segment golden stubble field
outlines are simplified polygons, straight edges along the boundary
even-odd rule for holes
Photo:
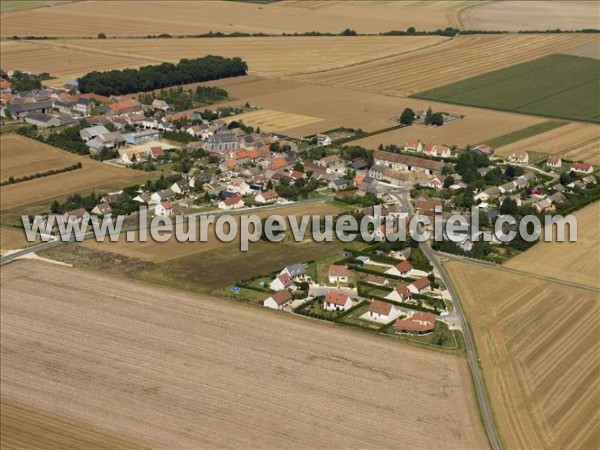
[[[453,261],[445,264],[458,291],[474,335],[494,413],[506,448],[558,448],[589,449],[597,447],[600,437],[600,304],[598,291],[582,289],[511,273],[477,264]]]
[[[143,172],[120,168],[89,159],[39,142],[19,135],[7,134],[2,134],[0,138],[2,174],[3,178],[14,173],[23,175],[27,173],[34,174],[42,169],[48,161],[49,166],[47,170],[53,168],[68,166],[82,161],[83,168],[72,171],[5,186],[0,188],[0,209],[4,212],[11,209],[21,208],[35,204],[49,204],[54,200],[76,193],[82,194],[113,189],[133,184],[137,182],[141,183],[146,181],[149,175]],[[31,172],[27,172],[30,168],[29,164],[32,164]]]
[[[559,29],[566,30],[579,30],[588,28],[598,28],[598,17],[600,17],[600,3],[593,1],[510,1],[486,2],[464,10],[459,13],[459,20],[463,28],[477,30],[498,30],[507,31]]]
[[[578,161],[582,161],[594,165],[600,165],[600,125],[580,123],[572,123],[549,131],[496,149],[496,154],[506,156],[516,152],[529,151],[551,155],[556,155],[569,160]]]
[[[37,72],[48,72],[57,78],[48,82],[52,85],[61,86],[67,79],[83,75],[94,70],[106,70],[166,62],[177,62],[183,58],[195,58],[211,54],[229,57],[239,56],[248,63],[250,73],[268,77],[304,74],[333,69],[394,56],[441,44],[448,39],[437,36],[399,37],[380,36],[363,36],[359,37],[255,37],[237,38],[145,39],[79,39],[23,41],[0,41],[4,70],[17,69]]]
[[[565,51],[599,39],[596,35],[590,34],[519,35],[470,35],[460,36],[443,44],[406,55],[321,73],[298,77],[306,81],[333,86],[397,96],[404,96],[447,84],[550,54]]]
[[[254,448],[397,447],[426,448],[484,448],[487,444],[477,412],[464,357],[399,345],[397,341],[209,297],[199,297],[70,268],[34,262],[19,262],[3,268],[2,287],[2,397],[33,407],[51,418],[53,414],[119,435],[128,440],[165,448],[232,447]]]
[[[509,268],[566,281],[578,283],[600,289],[600,239],[598,235],[600,220],[600,203],[596,202],[573,214],[577,220],[578,234],[576,242],[540,242],[525,252],[512,259],[506,264]]]
[[[433,30],[456,25],[456,11],[472,3],[468,1],[431,2],[416,1],[404,2],[373,1],[367,3],[359,1],[278,2],[263,4],[247,2],[213,1],[159,1],[145,2],[143,8],[135,1],[88,1],[34,10],[2,13],[2,36],[25,35],[52,36],[95,36],[99,33],[122,36],[135,35],[184,34],[205,33],[210,31],[233,32],[261,32],[273,34],[316,31],[338,33],[347,28],[355,29],[360,32],[379,32],[393,30],[404,30],[411,26],[421,30]]]

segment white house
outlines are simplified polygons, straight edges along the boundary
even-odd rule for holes
[[[270,308],[280,310],[290,303],[291,303],[293,299],[291,293],[287,290],[281,290],[267,298],[263,303],[264,306]]]
[[[333,284],[342,283],[347,283],[349,279],[349,272],[348,268],[344,265],[334,265],[330,266],[328,275],[329,283]]]
[[[112,214],[112,207],[107,203],[100,203],[94,207],[91,212],[96,215],[106,217],[110,217]]]
[[[410,272],[412,271],[413,267],[408,261],[403,261],[398,264],[392,267],[384,272],[386,274],[395,276],[404,277],[409,276]]]
[[[273,190],[268,190],[270,191],[266,191],[262,192],[255,196],[255,201],[262,204],[269,203],[273,202],[279,199],[279,195]]]
[[[155,215],[158,216],[163,216],[168,217],[172,215],[173,211],[173,210],[172,206],[170,202],[162,202],[155,206]]]
[[[189,191],[190,187],[188,182],[184,180],[179,180],[172,185],[170,189],[175,193],[178,194],[183,194]]]
[[[547,161],[546,164],[548,167],[553,168],[560,168],[562,165],[562,161],[560,157],[553,156],[549,156]]]
[[[385,277],[373,276],[369,276],[366,280],[367,283],[379,286],[388,286],[389,282],[388,281]]]
[[[578,173],[582,173],[589,174],[593,172],[593,168],[591,165],[584,163],[577,162],[573,163],[570,170]]]
[[[373,299],[369,306],[369,318],[373,320],[385,322],[389,322],[395,319],[399,316],[399,312],[397,307],[393,303],[386,302],[379,300]]]
[[[411,293],[408,287],[407,283],[400,282],[395,289],[388,294],[385,298],[394,301],[401,302],[405,302],[410,299]]]
[[[340,292],[329,291],[326,296],[324,300],[324,309],[328,311],[346,311],[352,307],[352,301],[350,297]]]
[[[419,140],[408,140],[405,145],[405,150],[407,151],[418,152],[422,152],[423,150],[423,146],[421,141]]]
[[[90,216],[88,212],[83,208],[79,208],[74,210],[68,211],[63,214],[63,218],[64,222],[69,223],[76,223],[88,220]]]
[[[218,203],[218,208],[221,209],[226,210],[237,209],[241,208],[245,206],[245,204],[241,196],[236,195],[231,197],[230,197],[223,200]]]
[[[421,294],[425,292],[427,292],[431,290],[431,285],[430,281],[426,276],[415,281],[408,285],[408,288],[412,294]]]
[[[231,180],[227,186],[227,191],[235,193],[243,196],[249,194],[253,192],[249,185],[243,180],[239,178]]]
[[[327,146],[332,144],[332,139],[328,136],[324,134],[318,134],[316,135],[317,143],[318,145]]]
[[[527,164],[529,161],[529,156],[527,152],[523,152],[525,153],[514,153],[510,155],[508,159],[510,163],[519,164]]]
[[[153,202],[157,203],[162,202],[175,196],[175,193],[170,189],[165,189],[152,193],[149,199]]]
[[[293,283],[293,279],[286,273],[279,275],[271,282],[269,286],[271,290],[280,291],[289,288]]]
[[[307,276],[306,274],[306,270],[305,266],[301,263],[291,265],[287,266],[280,272],[280,275],[286,274],[290,277],[296,281],[301,281],[305,280]]]

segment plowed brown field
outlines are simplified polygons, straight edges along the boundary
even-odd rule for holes
[[[478,415],[464,357],[413,348],[385,338],[208,297],[199,297],[45,263],[19,262],[2,268],[2,396],[37,408],[136,441],[163,448],[314,448],[337,447],[484,448],[487,444]]]

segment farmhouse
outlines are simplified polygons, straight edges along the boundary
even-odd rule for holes
[[[274,190],[270,190],[268,191],[262,192],[255,196],[255,202],[263,204],[273,202],[279,199],[279,195]]]
[[[264,306],[273,309],[281,310],[287,305],[292,302],[293,299],[291,293],[287,290],[282,290],[267,298],[263,303]]]
[[[388,294],[385,298],[393,301],[404,302],[410,299],[411,293],[408,287],[408,283],[400,282],[395,289]]]
[[[329,291],[325,297],[324,302],[324,309],[330,311],[346,311],[352,307],[352,302],[350,297],[340,292]]]
[[[289,288],[294,282],[292,278],[286,273],[284,273],[279,275],[271,282],[269,286],[271,290],[278,291]]]
[[[581,173],[590,174],[593,172],[593,168],[591,165],[584,163],[578,162],[576,162],[572,164],[571,169],[573,172]]]
[[[396,265],[385,271],[385,274],[402,277],[404,277],[408,276],[413,268],[413,266],[407,261],[402,261],[402,262]]]
[[[221,209],[226,210],[237,209],[241,208],[245,206],[245,204],[241,196],[237,195],[234,195],[234,196],[227,198],[223,200],[218,203],[218,208]]]
[[[417,334],[427,334],[434,330],[436,321],[436,317],[434,313],[415,312],[410,317],[396,321],[395,328],[395,332]]]
[[[440,175],[442,169],[445,165],[444,163],[427,159],[377,150],[374,150],[374,164],[390,169],[397,170],[423,172],[429,175]]]
[[[328,275],[329,283],[335,284],[336,283],[347,283],[349,279],[349,272],[348,268],[344,265],[333,265],[329,267],[329,271]]]
[[[421,294],[430,290],[430,286],[431,282],[430,281],[426,276],[415,281],[408,285],[408,288],[412,293],[417,294]]]
[[[405,150],[407,151],[418,152],[422,152],[423,150],[423,145],[421,141],[419,140],[408,140],[405,145]]]
[[[369,306],[369,318],[380,321],[389,322],[395,319],[399,316],[399,312],[396,306],[392,303],[386,302],[379,300],[373,299]]]

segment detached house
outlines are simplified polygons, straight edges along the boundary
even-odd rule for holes
[[[163,216],[168,217],[172,215],[173,214],[173,210],[172,205],[170,202],[162,202],[155,206],[155,215],[158,216]]]
[[[272,309],[281,310],[286,306],[292,302],[293,298],[291,294],[288,290],[282,290],[267,298],[263,303],[264,306]]]
[[[527,152],[523,152],[525,153],[514,153],[510,155],[508,159],[510,163],[519,164],[527,164],[529,161],[529,157]]]
[[[255,196],[255,201],[258,203],[264,204],[273,202],[279,199],[279,195],[274,190],[271,190],[263,192]]]
[[[403,261],[391,268],[385,271],[385,274],[389,274],[389,275],[401,277],[405,277],[409,276],[410,272],[412,271],[413,267],[408,261]]]
[[[303,281],[306,277],[306,271],[305,267],[302,263],[298,263],[285,267],[280,273],[280,275],[286,274],[296,281]]]
[[[333,284],[342,283],[347,283],[349,279],[349,272],[348,268],[344,265],[332,265],[329,269],[328,277],[329,283]]]
[[[395,328],[395,332],[417,334],[426,334],[431,332],[435,329],[436,317],[434,313],[415,312],[408,318],[396,321]]]
[[[553,156],[549,156],[547,161],[546,164],[548,167],[553,168],[560,168],[562,164],[562,161],[560,157]]]
[[[220,209],[227,210],[243,208],[245,205],[245,203],[241,196],[237,195],[232,196],[223,200],[218,203],[218,208]]]
[[[329,291],[325,297],[324,302],[324,309],[328,311],[346,311],[352,307],[352,302],[350,297],[340,292]]]
[[[400,282],[395,289],[388,294],[385,298],[394,301],[401,302],[405,302],[410,299],[411,293],[408,287],[409,285],[403,282]]]
[[[408,288],[412,293],[417,294],[421,294],[430,290],[430,281],[426,276],[415,281],[408,285]]]
[[[112,214],[112,208],[109,203],[100,203],[93,208],[91,212],[99,216],[106,217],[110,217]]]
[[[406,151],[417,152],[422,152],[423,150],[423,146],[421,141],[419,140],[408,140],[405,145],[405,149]]]
[[[593,168],[591,165],[584,163],[578,162],[576,162],[572,164],[571,169],[573,172],[581,173],[590,174],[593,172]]]
[[[379,300],[373,299],[369,306],[369,318],[373,320],[385,322],[389,322],[395,319],[399,316],[399,312],[397,307],[393,303],[386,302]]]
[[[290,275],[286,273],[284,273],[277,276],[269,285],[270,289],[276,291],[280,291],[288,288],[293,285],[294,281]]]

